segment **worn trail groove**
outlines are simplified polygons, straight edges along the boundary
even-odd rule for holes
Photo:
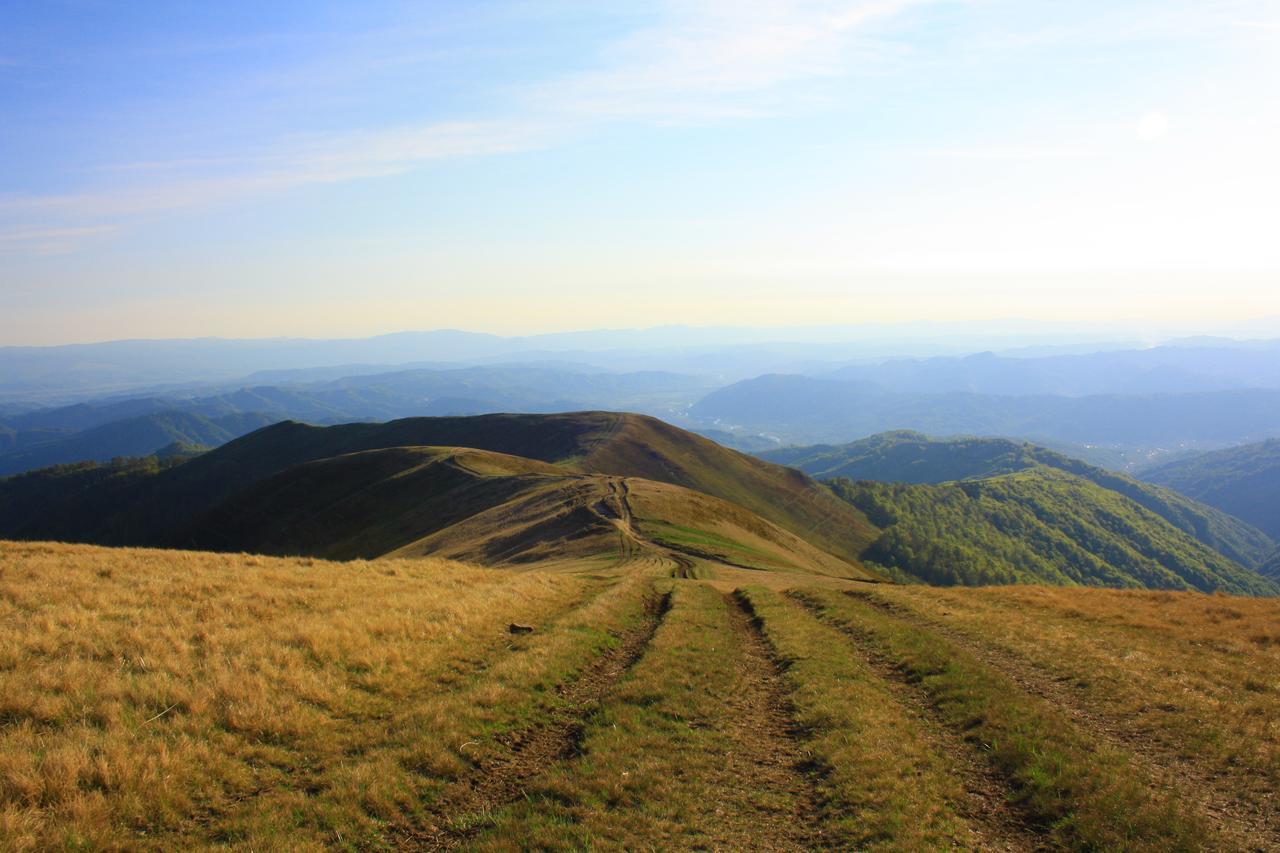
[[[1126,754],[1160,786],[1176,790],[1188,801],[1196,804],[1215,830],[1236,849],[1259,850],[1280,850],[1280,804],[1252,802],[1242,799],[1214,769],[1179,754],[1176,747],[1135,729],[1130,722],[1116,715],[1109,714],[1053,674],[1010,652],[978,642],[963,632],[865,592],[850,589],[846,594],[891,616],[937,634],[1012,680],[1024,691],[1049,702],[1089,736]]]
[[[819,800],[810,768],[811,757],[804,747],[778,661],[745,602],[734,594],[726,594],[726,610],[739,652],[736,658],[735,692],[726,699],[724,723],[737,748],[725,756],[724,775],[727,783],[780,795],[770,801],[787,805],[755,811],[748,815],[733,815],[733,823],[744,826],[746,837],[725,839],[728,849],[742,844],[756,850],[799,850],[823,848]]]
[[[503,739],[511,752],[504,757],[478,765],[464,779],[453,785],[436,805],[434,825],[407,831],[396,842],[401,849],[437,849],[455,846],[473,835],[476,829],[467,825],[466,818],[490,813],[521,797],[529,780],[537,776],[552,763],[573,757],[578,751],[583,728],[598,704],[643,655],[670,606],[670,593],[646,600],[644,619],[622,636],[620,643],[597,658],[578,678],[559,687],[558,692],[563,704],[549,722],[514,733]]]
[[[837,628],[846,636],[868,666],[917,724],[924,738],[936,752],[945,756],[955,768],[964,786],[966,797],[959,810],[978,834],[973,843],[976,850],[1025,851],[1044,849],[1043,840],[1029,816],[1013,804],[1015,792],[1007,779],[994,767],[978,745],[967,740],[942,720],[922,689],[911,683],[899,667],[860,635],[843,625],[827,622]],[[792,598],[820,619],[821,615],[805,596],[791,594]]]
[[[609,494],[595,506],[596,513],[617,527],[622,538],[624,550],[629,557],[634,551],[647,550],[661,559],[669,560],[675,564],[670,576],[678,578],[696,578],[696,561],[682,552],[656,543],[641,534],[636,525],[630,502],[630,489],[626,478],[617,477],[608,479]]]

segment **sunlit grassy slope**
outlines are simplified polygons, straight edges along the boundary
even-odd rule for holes
[[[0,543],[0,846],[6,849],[377,848],[680,848],[1267,849],[1280,837],[1274,798],[1280,786],[1280,601],[1189,593],[1013,587],[939,590],[745,568],[664,548],[656,537],[691,537],[685,530],[658,530],[622,558],[564,557],[515,572],[426,558],[346,562],[32,543]],[[735,555],[778,548],[782,543],[765,538],[735,545]]]

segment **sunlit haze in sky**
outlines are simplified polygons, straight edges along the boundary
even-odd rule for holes
[[[352,335],[447,327],[507,333],[667,324],[821,324],[1022,317],[1041,320],[1138,319],[1191,323],[1280,315],[1280,4],[1272,0],[878,0],[871,2],[261,2],[4,2],[0,11],[0,344],[57,343],[129,337]]]

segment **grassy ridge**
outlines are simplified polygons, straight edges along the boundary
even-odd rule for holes
[[[1157,794],[1124,755],[1087,739],[1051,706],[1020,691],[1015,683],[939,636],[908,625],[846,595],[821,590],[796,595],[829,622],[875,645],[928,693],[940,713],[969,738],[989,748],[993,760],[1017,787],[1025,809],[1042,823],[1060,845],[1088,849],[1197,850],[1206,842],[1206,830],[1198,818],[1181,810],[1183,805]]]
[[[857,556],[876,533],[861,513],[804,474],[750,457],[649,417],[615,412],[581,412],[549,415],[490,415],[471,417],[411,418],[379,424],[348,424],[323,428],[288,422],[264,428],[181,465],[122,478],[66,473],[51,485],[43,475],[0,480],[0,535],[16,538],[170,547],[212,547],[237,551],[251,548],[255,538],[287,539],[287,530],[271,534],[271,523],[260,518],[280,509],[269,494],[311,495],[306,482],[316,471],[306,465],[374,451],[411,447],[467,447],[556,466],[565,475],[592,474],[640,478],[682,487],[736,504],[851,565],[839,574],[864,573]],[[373,497],[343,493],[341,499],[352,498],[364,528],[353,528],[340,548],[330,551],[326,541],[315,551],[295,547],[274,552],[347,557],[369,555],[377,537],[359,530],[388,529]],[[394,537],[384,554],[426,534],[406,540]],[[342,482],[325,484],[321,493],[341,491]],[[334,519],[312,525],[320,531],[332,528]],[[385,493],[396,492],[392,482],[377,486]],[[302,521],[316,515],[299,510]],[[392,506],[386,512],[402,513],[404,508]]]

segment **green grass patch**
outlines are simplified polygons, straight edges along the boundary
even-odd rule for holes
[[[758,619],[765,636],[785,665],[786,677],[799,722],[807,733],[808,746],[821,770],[820,790],[824,800],[824,839],[830,846],[847,849],[913,850],[964,847],[973,834],[956,809],[964,794],[959,778],[948,770],[946,758],[933,750],[903,707],[868,668],[848,653],[846,641],[836,629],[820,623],[798,605],[772,591],[755,587],[738,592]]]
[[[1158,791],[1125,755],[1092,739],[1044,701],[1023,692],[1014,682],[942,637],[885,614],[847,594],[818,590],[792,593],[826,621],[870,643],[901,667],[905,676],[923,689],[944,721],[989,751],[996,767],[1010,779],[1026,811],[1041,823],[1056,845],[1077,849],[1116,850],[1202,850],[1208,835],[1202,821],[1185,806]]]
[[[658,520],[642,520],[640,524],[642,531],[651,538],[660,543],[676,549],[689,548],[702,552],[728,557],[737,563],[760,568],[794,567],[794,565],[776,554],[750,546],[713,532]]]
[[[580,755],[552,766],[527,790],[527,797],[500,813],[493,827],[474,841],[478,849],[750,849],[758,820],[786,821],[796,807],[785,794],[733,770],[729,757],[741,752],[731,700],[740,688],[734,662],[739,652],[722,595],[703,583],[675,581],[671,609],[644,656],[585,728]]]

